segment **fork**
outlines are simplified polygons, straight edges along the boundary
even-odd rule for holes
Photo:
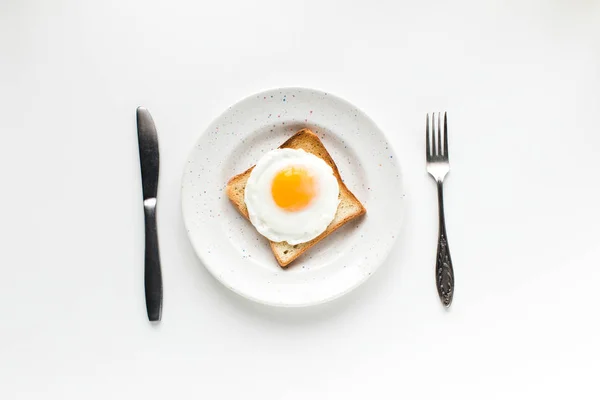
[[[427,114],[426,125],[426,164],[427,172],[436,180],[438,196],[439,226],[439,232],[435,273],[438,294],[442,303],[446,307],[450,307],[453,299],[454,289],[454,275],[450,253],[447,239],[443,201],[443,182],[445,177],[450,170],[448,152],[447,125],[447,117],[445,112],[444,114],[443,139],[442,136],[440,118],[440,113],[437,114],[437,130],[436,132],[435,113],[431,114],[431,135],[430,132],[430,121],[429,114]]]

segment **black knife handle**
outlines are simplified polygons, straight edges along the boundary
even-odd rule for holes
[[[160,321],[161,319],[163,292],[159,247],[157,232],[156,213],[156,198],[152,198],[144,200],[145,230],[145,291],[147,312],[149,321]]]

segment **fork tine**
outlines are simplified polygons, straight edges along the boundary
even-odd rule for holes
[[[436,143],[437,137],[436,139],[435,119],[435,112],[433,112],[431,118],[431,128],[432,142],[431,151],[432,157],[436,157],[436,152],[437,146],[436,148]]]
[[[444,137],[443,136],[444,144],[444,155],[447,160],[448,158],[448,145],[447,126],[447,114],[445,111],[444,116],[444,129],[443,133]]]
[[[442,137],[441,133],[440,114],[442,113],[438,113],[437,130],[437,138],[438,136],[437,143],[437,154],[438,156],[442,156]]]
[[[426,119],[426,159],[429,160],[431,156],[430,139],[429,119],[429,114],[427,114]]]

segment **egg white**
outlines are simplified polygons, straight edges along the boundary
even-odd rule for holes
[[[251,222],[260,234],[275,242],[285,241],[292,245],[308,242],[324,232],[335,216],[339,202],[339,184],[330,166],[324,161],[318,157],[301,149],[277,149],[265,154],[258,162],[252,171],[246,185],[245,192],[245,201]],[[308,206],[301,210],[293,212],[282,209],[274,201],[271,190],[273,179],[283,169],[291,166],[297,166],[305,169],[313,176],[317,185],[317,193]]]

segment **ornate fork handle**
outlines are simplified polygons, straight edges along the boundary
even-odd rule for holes
[[[439,233],[436,263],[436,283],[438,294],[444,306],[449,307],[452,302],[454,291],[454,276],[450,252],[448,244],[445,224],[445,220],[443,200],[443,181],[437,181],[438,197],[439,223]]]

